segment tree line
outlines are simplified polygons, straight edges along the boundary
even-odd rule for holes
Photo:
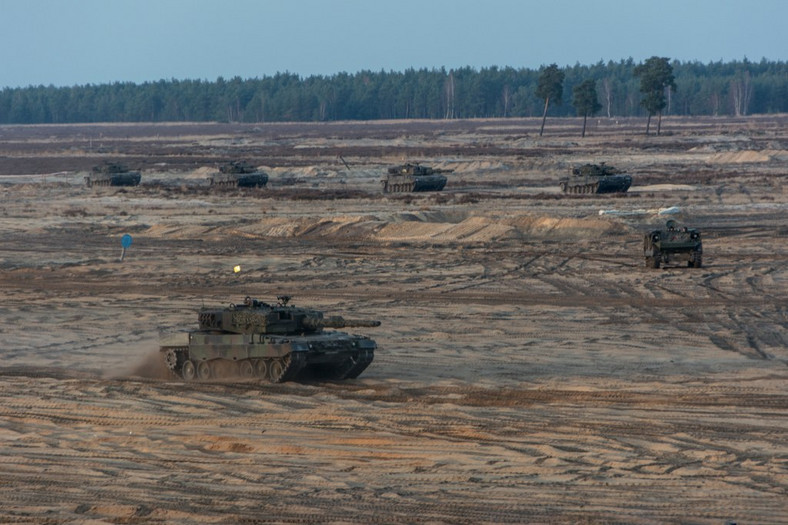
[[[555,64],[537,69],[502,67],[444,69],[410,69],[403,71],[365,71],[303,77],[288,72],[252,79],[182,80],[172,79],[138,84],[126,82],[66,87],[33,86],[0,90],[0,124],[115,122],[217,121],[238,122],[369,120],[384,119],[448,119],[517,117],[590,115],[597,113],[609,117],[652,116],[654,103],[665,102],[658,115],[744,115],[788,112],[788,63],[781,61],[741,61],[702,63],[660,59],[674,77],[661,93],[657,90],[644,90],[645,73],[655,73],[646,62],[637,64],[631,59],[559,68]]]

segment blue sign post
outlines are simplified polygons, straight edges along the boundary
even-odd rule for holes
[[[132,242],[132,237],[128,234],[124,234],[121,239],[122,251],[121,258],[120,256],[120,261],[123,261],[126,251],[127,248],[131,246]]]

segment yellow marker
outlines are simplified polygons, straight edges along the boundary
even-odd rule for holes
[[[241,271],[241,267],[240,265],[236,265],[233,269],[234,273],[239,273]]]

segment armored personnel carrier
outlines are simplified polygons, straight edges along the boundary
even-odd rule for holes
[[[129,171],[126,167],[121,164],[112,162],[105,162],[104,164],[93,167],[90,175],[84,178],[85,183],[88,187],[97,186],[134,186],[139,185],[141,178],[140,172],[134,171]]]
[[[675,220],[668,220],[664,230],[654,230],[644,235],[644,255],[646,267],[651,268],[660,268],[661,263],[669,263],[675,261],[686,261],[688,267],[700,268],[702,264],[702,243],[700,231],[684,227],[679,228]]]
[[[265,187],[268,181],[268,175],[245,161],[234,161],[219,167],[219,172],[209,177],[209,182],[211,186],[224,187]]]
[[[442,173],[450,173],[455,170],[443,169],[437,169],[430,167],[420,165],[416,163],[407,163],[405,164],[388,168],[386,178],[381,180],[384,193],[401,193],[410,192],[441,191],[445,186],[448,178]]]
[[[562,192],[570,194],[587,194],[622,193],[627,191],[631,185],[632,179],[626,172],[607,165],[604,162],[600,164],[586,164],[572,169],[571,175],[560,180],[559,185]]]
[[[183,340],[162,342],[160,350],[166,365],[172,373],[188,381],[209,379],[228,375],[245,378],[257,377],[277,383],[295,379],[305,375],[312,378],[338,380],[355,378],[365,370],[373,360],[376,343],[368,337],[331,330],[325,328],[366,327],[380,326],[380,321],[346,319],[340,316],[325,317],[321,311],[289,305],[290,296],[277,296],[278,303],[273,305],[247,297],[242,304],[232,304],[223,308],[202,308],[198,314],[199,329],[185,334]]]

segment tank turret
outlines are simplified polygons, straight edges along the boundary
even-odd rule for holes
[[[426,166],[422,166],[417,163],[408,163],[387,168],[387,177],[381,181],[384,193],[416,192],[429,191],[441,191],[445,186],[448,178],[442,173],[450,173],[454,171],[450,169],[439,169]]]
[[[208,179],[211,186],[224,187],[265,187],[268,181],[268,175],[246,161],[232,161],[219,167],[219,172],[214,174]]]
[[[114,162],[105,162],[104,164],[92,167],[91,174],[84,178],[85,183],[88,187],[97,186],[134,186],[139,185],[141,178],[140,172],[136,171],[129,171],[124,165]]]
[[[248,297],[240,304],[231,304],[227,307],[203,308],[198,313],[198,329],[188,333],[188,342],[184,344],[164,344],[160,347],[169,370],[187,380],[215,378],[227,364],[237,368],[237,375],[250,378],[255,376],[275,382],[279,382],[297,378],[310,369],[312,377],[335,379],[355,378],[373,361],[376,343],[368,337],[324,329],[379,326],[380,322],[375,320],[347,319],[341,316],[324,317],[323,311],[290,305],[290,296],[279,296],[277,304],[271,304]]]
[[[572,168],[571,175],[560,180],[559,185],[563,193],[576,194],[593,194],[626,192],[631,185],[632,179],[625,171],[609,166],[603,162],[599,164],[586,164]]]

